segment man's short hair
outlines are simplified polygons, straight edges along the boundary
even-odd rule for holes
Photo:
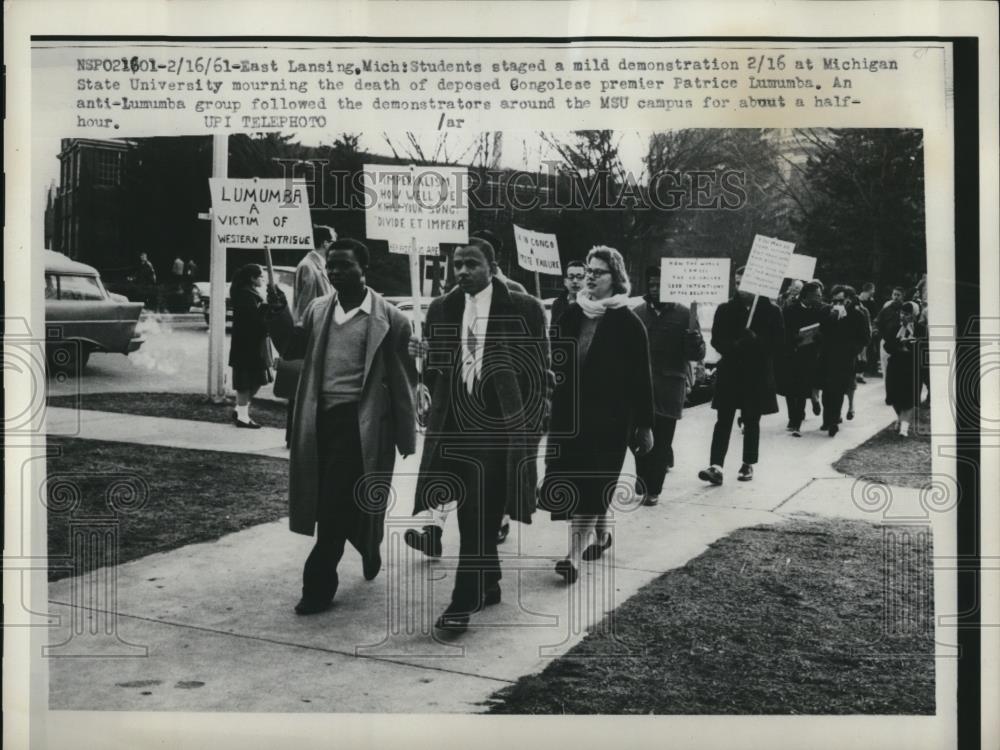
[[[470,234],[470,241],[474,238],[483,240],[490,244],[494,251],[494,257],[502,254],[504,248],[504,244],[502,240],[496,233],[489,229],[480,229]]]
[[[367,269],[369,265],[370,259],[369,249],[364,243],[352,238],[343,238],[334,241],[327,251],[327,256],[334,250],[352,250],[355,258],[362,269]]]
[[[862,285],[862,292],[869,292],[867,291],[874,292],[875,290],[875,284],[871,282],[867,282]]]
[[[472,247],[480,251],[490,266],[496,265],[496,254],[493,245],[486,239],[474,236],[469,239],[468,243],[461,245],[455,249],[460,249],[464,247]]]
[[[576,260],[571,260],[566,264],[564,274],[568,273],[569,269],[573,267],[578,267],[586,270],[586,263],[582,260]]]
[[[313,225],[313,235],[314,247],[318,248],[325,243],[334,241],[335,237],[335,233],[331,227],[323,225]]]
[[[905,290],[904,287],[900,286],[895,286],[891,288],[893,292],[898,291],[902,294],[906,295],[905,294]]]
[[[821,295],[823,290],[821,284],[815,281],[809,281],[804,284],[799,294],[800,298],[808,296],[809,294],[816,293]]]
[[[652,278],[656,278],[659,279],[661,275],[661,267],[654,265],[650,265],[645,269],[645,273],[644,275],[647,282]]]

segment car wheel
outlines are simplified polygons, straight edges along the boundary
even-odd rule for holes
[[[84,344],[75,342],[66,342],[47,346],[47,354],[48,364],[53,372],[67,373],[82,372],[89,360],[90,352],[89,348]]]

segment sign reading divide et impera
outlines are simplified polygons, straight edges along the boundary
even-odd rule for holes
[[[730,258],[661,258],[660,301],[666,303],[677,303],[688,305],[693,302],[718,304],[727,300],[729,296],[729,280]]]
[[[307,190],[304,182],[290,182],[284,179],[265,179],[259,178],[243,179],[209,178],[212,202],[213,228],[220,246],[238,249],[258,249],[266,246],[272,249],[311,249],[313,245],[312,228]]]
[[[518,262],[521,268],[535,272],[561,276],[562,271],[556,238],[554,234],[542,233],[522,228],[514,224],[514,232],[518,256]]]
[[[740,291],[772,298],[778,295],[789,264],[789,260],[794,250],[794,243],[756,234],[739,287]]]
[[[366,237],[388,241],[390,252],[406,254],[439,255],[441,243],[463,243],[468,241],[468,202],[467,197],[468,175],[466,167],[410,167],[395,165],[366,165],[363,170],[366,207]]]

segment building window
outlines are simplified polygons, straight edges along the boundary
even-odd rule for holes
[[[97,166],[95,183],[98,185],[111,186],[120,185],[121,167],[120,153],[113,151],[100,151],[97,155]]]

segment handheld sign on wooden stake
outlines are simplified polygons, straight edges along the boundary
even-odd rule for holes
[[[275,280],[273,264],[270,249],[266,244],[264,247],[265,252],[266,264],[268,279],[268,285],[270,289],[275,289]]]
[[[758,303],[758,296],[776,297],[779,293],[790,258],[794,250],[794,243],[756,234],[739,286],[739,291],[751,293],[755,296],[748,318],[746,327],[749,328]]]

